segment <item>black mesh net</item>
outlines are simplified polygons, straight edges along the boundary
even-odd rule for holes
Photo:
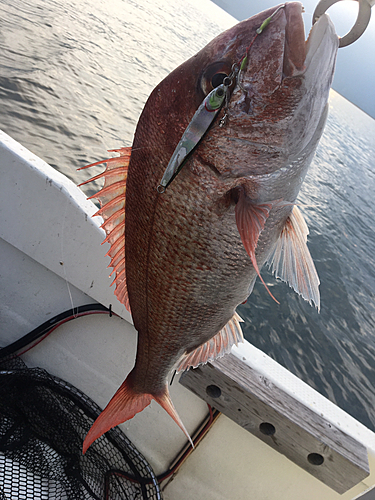
[[[60,500],[88,500],[158,499],[162,498],[156,477],[146,460],[118,428],[113,429],[96,441],[83,457],[82,452],[83,439],[94,421],[101,411],[99,407],[83,393],[68,383],[51,375],[39,368],[28,369],[19,357],[0,362],[0,500]]]

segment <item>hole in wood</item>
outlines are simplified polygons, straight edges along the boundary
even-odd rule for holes
[[[219,398],[221,395],[221,390],[218,386],[214,385],[210,385],[206,387],[206,392],[209,397],[215,398]]]
[[[324,457],[321,455],[317,453],[310,453],[307,458],[308,458],[309,463],[313,464],[318,466],[323,464],[324,460]]]
[[[276,431],[275,427],[271,423],[265,422],[264,422],[259,425],[259,429],[263,434],[268,435],[274,435]]]

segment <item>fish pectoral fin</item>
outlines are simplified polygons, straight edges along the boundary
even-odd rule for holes
[[[244,189],[241,188],[238,201],[235,208],[235,214],[237,227],[244,247],[250,258],[254,268],[263,284],[271,297],[278,303],[266,285],[260,273],[256,259],[255,252],[260,234],[264,228],[266,221],[273,206],[280,203],[280,200],[263,204],[256,204],[245,194]]]
[[[83,455],[94,441],[114,427],[132,418],[150,404],[153,399],[157,401],[168,413],[186,435],[193,448],[195,447],[172,402],[168,390],[168,384],[165,385],[165,389],[162,393],[157,395],[145,393],[140,393],[134,390],[131,382],[129,376],[116,392],[106,407],[100,414],[93,424],[85,438],[83,445]]]
[[[319,278],[307,245],[308,228],[300,211],[295,205],[292,212],[287,220],[275,247],[272,253],[267,259],[267,263],[271,268],[276,277],[286,282],[299,294],[312,305],[313,302],[319,311],[320,309]]]
[[[80,170],[101,164],[106,163],[106,169],[101,173],[80,184],[80,186],[104,177],[104,186],[100,191],[89,198],[97,198],[101,207],[93,216],[100,216],[105,220],[101,226],[105,231],[106,237],[103,243],[109,242],[110,248],[107,254],[111,259],[109,266],[113,268],[111,275],[115,275],[112,284],[115,284],[115,294],[118,300],[125,305],[126,309],[130,312],[130,307],[125,276],[125,214],[126,182],[131,153],[131,147],[125,147],[114,151],[120,154],[120,156],[97,162],[79,169]]]
[[[186,370],[191,367],[195,368],[200,365],[221,357],[230,352],[233,345],[238,345],[238,343],[243,342],[243,335],[240,323],[243,321],[236,312],[229,321],[215,336],[191,352],[184,355],[180,360],[176,369],[177,373]]]

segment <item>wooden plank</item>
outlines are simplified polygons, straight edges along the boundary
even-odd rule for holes
[[[214,362],[186,372],[180,377],[180,383],[273,448],[283,454],[298,465],[336,491],[341,494],[360,482],[370,474],[366,448],[323,417],[270,381],[231,353]]]

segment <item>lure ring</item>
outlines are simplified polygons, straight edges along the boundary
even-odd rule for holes
[[[355,0],[359,2],[359,7],[357,19],[354,25],[350,31],[344,36],[339,38],[339,47],[341,48],[347,46],[351,44],[361,37],[367,27],[370,20],[371,14],[371,4],[374,2],[371,0]],[[312,24],[315,24],[318,18],[326,12],[330,7],[336,3],[342,0],[320,0],[320,1],[314,11]]]

